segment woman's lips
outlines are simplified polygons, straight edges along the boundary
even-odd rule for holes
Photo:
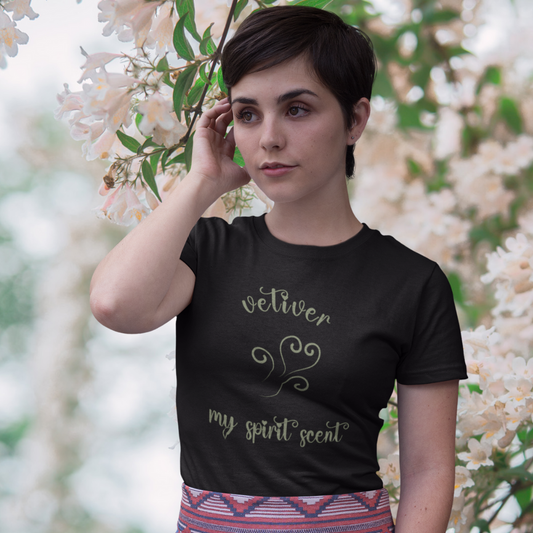
[[[279,177],[284,175],[293,170],[297,166],[283,166],[278,165],[274,166],[266,166],[260,169],[264,174],[270,177]]]

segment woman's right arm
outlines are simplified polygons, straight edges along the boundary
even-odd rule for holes
[[[140,333],[153,330],[175,317],[190,303],[195,283],[195,276],[188,266],[179,259],[190,231],[207,208],[224,193],[246,184],[250,179],[246,171],[232,161],[235,145],[232,131],[225,137],[226,130],[233,117],[228,102],[223,100],[202,115],[196,130],[191,171],[156,210],[147,217],[110,252],[98,266],[92,278],[90,290],[90,302],[92,311],[97,320],[110,329],[124,333]]]

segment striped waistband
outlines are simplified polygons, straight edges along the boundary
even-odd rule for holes
[[[394,526],[390,510],[389,499],[386,489],[346,494],[315,496],[269,497],[240,495],[199,490],[183,485],[183,493],[178,528],[178,533],[246,533],[250,532],[281,533],[289,531],[298,531],[302,533],[342,533],[346,532],[369,533],[394,533]]]

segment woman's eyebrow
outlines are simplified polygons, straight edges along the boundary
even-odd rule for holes
[[[310,90],[301,88],[302,89],[296,89],[283,94],[278,97],[277,103],[280,104],[286,101],[297,97],[303,94],[307,94],[318,98],[317,94]],[[244,97],[239,97],[231,100],[231,104],[240,103],[246,105],[259,105],[257,100],[252,98]]]
[[[278,99],[278,104],[282,103],[286,101],[297,97],[303,94],[308,94],[313,96],[318,97],[318,95],[312,91],[307,89],[296,89],[279,96]]]

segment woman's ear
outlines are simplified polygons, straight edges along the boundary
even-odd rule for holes
[[[362,98],[354,105],[353,114],[353,121],[348,131],[348,135],[347,144],[354,145],[360,138],[365,128],[369,118],[371,109],[369,100],[366,98]]]

